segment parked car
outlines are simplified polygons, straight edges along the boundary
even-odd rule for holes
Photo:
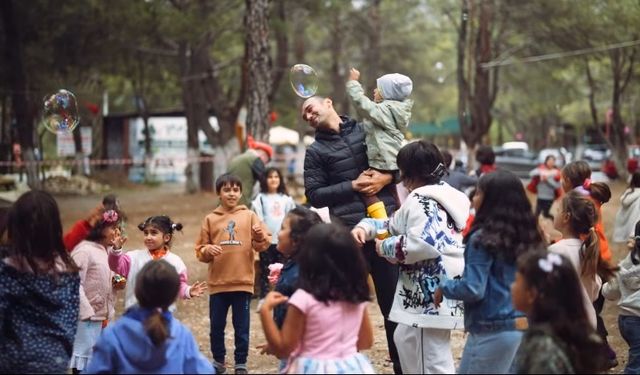
[[[529,151],[528,148],[508,148],[501,147],[493,148],[496,156],[496,166],[503,169],[513,172],[517,176],[521,178],[529,178],[529,172],[539,164],[538,159],[538,155]]]
[[[604,162],[611,157],[612,153],[606,144],[585,144],[579,145],[576,149],[576,160],[583,160],[587,162],[593,171],[601,171],[603,166]]]

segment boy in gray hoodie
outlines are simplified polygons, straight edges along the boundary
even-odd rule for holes
[[[374,101],[370,100],[364,93],[362,86],[358,80],[361,73],[353,67],[350,71],[350,78],[346,85],[347,94],[351,102],[355,107],[359,117],[364,120],[364,126],[366,134],[367,152],[368,161],[371,168],[384,172],[397,171],[396,157],[404,141],[404,135],[410,120],[413,101],[407,97],[412,93],[412,82],[410,78],[404,75],[396,73],[383,75],[377,79],[377,86],[374,90]],[[375,195],[369,196],[363,195],[369,217],[383,219],[387,218],[384,204]]]

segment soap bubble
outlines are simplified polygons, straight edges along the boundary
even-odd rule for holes
[[[76,98],[73,93],[64,89],[62,89],[53,94],[45,96],[44,101],[44,107],[43,122],[46,129],[55,134],[62,132],[63,133],[69,133],[73,131],[79,123],[78,110]]]
[[[290,83],[295,93],[302,98],[308,98],[312,96],[316,93],[318,86],[318,79],[316,71],[308,65],[304,64],[295,64],[290,71]]]

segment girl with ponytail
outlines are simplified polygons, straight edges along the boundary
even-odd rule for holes
[[[564,191],[568,192],[573,190],[584,196],[588,197],[592,200],[596,207],[599,218],[594,228],[599,237],[600,247],[600,257],[605,261],[610,262],[612,257],[605,234],[600,213],[602,205],[608,202],[611,198],[611,192],[609,186],[602,182],[591,182],[591,169],[587,162],[579,160],[568,164],[562,169],[561,178],[561,183]]]
[[[563,255],[569,259],[574,267],[581,281],[583,299],[585,303],[585,311],[593,328],[596,328],[596,314],[592,301],[597,300],[602,281],[597,272],[599,261],[599,239],[595,231],[594,226],[598,219],[597,210],[593,202],[575,191],[571,191],[563,197],[559,211],[554,220],[554,227],[562,233],[562,239],[550,246],[549,251]]]
[[[93,356],[88,368],[88,373],[187,373],[208,374],[213,373],[213,366],[200,352],[192,334],[183,324],[173,317],[169,309],[178,296],[180,289],[180,276],[173,265],[161,259],[147,262],[136,277],[135,295],[139,304],[126,311],[123,317],[107,328],[100,337],[94,349]]]
[[[609,280],[613,274],[611,265],[612,256],[605,233],[602,221],[601,206],[609,201],[611,197],[611,191],[607,184],[600,182],[591,182],[591,170],[587,162],[579,160],[568,164],[562,169],[561,178],[562,187],[565,192],[574,191],[581,195],[589,198],[594,204],[598,215],[598,219],[594,226],[595,231],[598,236],[599,246],[599,256],[598,271],[599,275],[605,282]],[[600,292],[594,303],[597,321],[597,331],[606,343],[608,334],[603,320],[600,316],[604,306],[604,298]],[[609,367],[615,367],[618,363],[615,353],[609,345]]]

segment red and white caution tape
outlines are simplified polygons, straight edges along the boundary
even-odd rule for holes
[[[7,167],[11,166],[15,167],[19,167],[31,165],[46,166],[73,165],[84,164],[86,160],[80,159],[49,159],[45,160],[21,161],[0,161],[0,167]],[[202,156],[198,157],[176,157],[152,158],[147,160],[154,165],[171,165],[177,162],[196,163],[209,162],[213,162],[214,158],[211,156]],[[144,158],[138,158],[134,159],[130,158],[118,158],[114,159],[92,159],[88,160],[89,165],[136,165],[140,166],[144,164],[145,160]]]

